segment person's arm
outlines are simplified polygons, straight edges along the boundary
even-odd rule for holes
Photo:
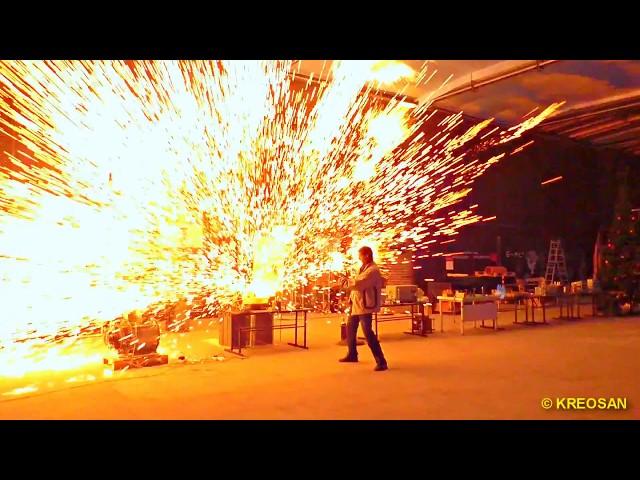
[[[353,288],[361,290],[374,286],[378,276],[378,271],[373,268],[368,268],[357,275],[355,279],[353,284]]]

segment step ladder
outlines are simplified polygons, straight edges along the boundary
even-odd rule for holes
[[[561,240],[551,240],[545,275],[545,281],[549,284],[558,281],[565,283],[569,280],[568,279],[564,251],[561,244]]]

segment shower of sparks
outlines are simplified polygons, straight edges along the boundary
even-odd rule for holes
[[[15,139],[19,147],[0,158],[0,281],[4,309],[0,325],[0,349],[22,338],[45,342],[65,333],[73,337],[95,322],[110,320],[132,310],[156,311],[179,301],[201,301],[202,316],[212,315],[247,294],[264,298],[329,270],[342,270],[351,263],[353,250],[366,241],[375,246],[381,259],[389,261],[402,250],[428,250],[457,233],[460,228],[483,219],[470,208],[458,207],[477,177],[508,154],[493,151],[553,114],[560,104],[552,105],[511,129],[494,128],[490,119],[464,130],[462,114],[450,115],[436,125],[426,104],[412,109],[403,96],[389,98],[376,94],[380,89],[404,79],[420,82],[435,77],[427,65],[418,73],[397,61],[333,61],[326,82],[296,76],[291,61],[7,61],[0,63],[0,133]]]

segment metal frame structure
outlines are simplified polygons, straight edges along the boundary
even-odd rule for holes
[[[570,138],[575,141],[585,142],[594,147],[614,149],[635,155],[640,155],[640,90],[636,90],[627,94],[604,98],[597,101],[581,104],[566,110],[542,122],[537,131]]]
[[[420,97],[418,101],[421,105],[428,102],[434,103],[460,94],[522,74],[530,71],[539,70],[546,66],[556,62],[559,60],[507,60],[495,64],[480,70],[473,71],[466,75],[463,75],[449,84],[447,88],[441,93],[433,97],[438,90],[433,91]]]
[[[392,315],[388,317],[380,319],[380,313],[375,313],[373,314],[375,326],[375,332],[377,338],[378,336],[378,324],[392,321],[411,320],[411,330],[403,332],[406,334],[427,337],[430,332],[431,334],[434,330],[431,324],[427,329],[427,320],[430,320],[430,316],[426,315],[424,310],[425,304],[418,302],[413,303],[391,304],[384,304],[381,308],[405,308],[410,307],[410,312],[406,313],[392,313]]]
[[[304,349],[308,349],[307,340],[307,333],[308,321],[307,317],[308,309],[296,309],[292,310],[273,311],[273,315],[280,314],[294,313],[294,319],[286,319],[289,320],[293,320],[293,323],[280,324],[270,327],[271,330],[277,330],[294,329],[294,342],[287,342],[288,345]],[[246,333],[250,333],[264,330],[256,327],[242,327],[238,329],[238,343],[237,352],[233,345],[228,349],[224,350],[242,357],[246,357],[242,353],[242,335]],[[299,337],[298,332],[299,327],[303,329],[303,343],[299,345],[298,340]],[[302,323],[299,325],[299,314],[302,314]]]

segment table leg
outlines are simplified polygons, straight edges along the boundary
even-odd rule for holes
[[[563,304],[562,299],[561,301],[559,297],[558,299],[559,307],[560,307],[560,311],[559,318],[562,319],[563,317]]]
[[[306,349],[307,345],[307,312],[305,309],[304,314],[304,346]]]
[[[464,302],[461,302],[461,317],[460,321],[461,327],[461,334],[464,335]]]
[[[532,299],[531,307],[531,320],[534,324],[535,322],[535,299]]]
[[[450,301],[450,309],[452,310],[452,314],[454,325],[456,321],[456,314],[455,310],[456,308],[456,304],[455,300],[451,300],[453,301]]]
[[[441,334],[443,331],[443,301],[439,299],[440,320],[440,324],[441,330],[440,328]]]

